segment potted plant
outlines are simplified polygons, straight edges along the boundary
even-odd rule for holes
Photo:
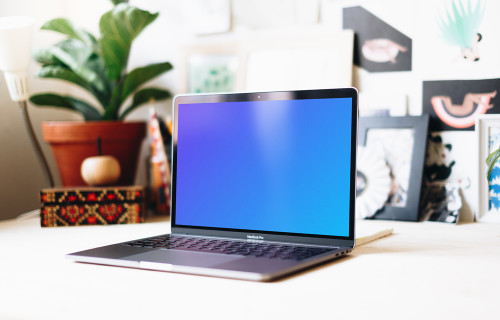
[[[66,35],[65,39],[48,48],[38,50],[34,55],[35,60],[42,65],[38,73],[39,77],[67,81],[84,89],[92,95],[100,106],[96,106],[82,99],[53,93],[39,93],[30,97],[30,101],[37,106],[61,108],[78,112],[82,115],[85,121],[75,122],[45,122],[42,126],[44,140],[50,143],[64,186],[85,185],[80,175],[80,166],[84,158],[97,155],[96,140],[100,137],[103,154],[115,156],[120,163],[122,175],[117,183],[121,185],[133,184],[142,141],[146,134],[146,122],[123,122],[124,118],[139,106],[153,100],[162,100],[171,97],[170,92],[164,89],[151,87],[143,88],[144,83],[172,69],[172,65],[168,62],[157,63],[127,71],[128,60],[132,43],[142,30],[157,18],[159,14],[141,10],[128,4],[124,1],[114,0],[115,7],[101,16],[99,24],[101,38],[96,38],[90,33],[64,18],[53,19],[44,24],[41,29],[54,31]]]

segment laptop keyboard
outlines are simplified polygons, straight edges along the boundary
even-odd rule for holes
[[[291,259],[299,261],[305,259],[334,250],[331,248],[323,248],[270,243],[250,242],[246,241],[228,240],[164,235],[124,243],[126,246],[152,248],[158,248],[184,250],[190,251],[220,253],[226,254],[283,259]]]

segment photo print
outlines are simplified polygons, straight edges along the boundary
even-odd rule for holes
[[[427,140],[429,115],[420,116],[390,117],[359,117],[358,141],[360,147],[360,157],[358,163],[358,178],[357,185],[358,195],[356,204],[361,206],[356,213],[357,217],[368,217],[374,219],[413,221],[419,221],[419,213],[420,195]]]
[[[473,221],[474,213],[476,209],[475,188],[476,183],[473,178],[476,173],[475,160],[471,155],[471,147],[476,141],[474,133],[469,131],[445,131],[441,132],[430,132],[428,140],[428,145],[423,173],[423,179],[420,215],[424,221],[433,221],[453,223],[460,221]]]
[[[462,204],[459,187],[456,183],[448,182],[456,162],[452,155],[453,149],[453,144],[448,142],[444,142],[442,136],[438,134],[430,134],[429,138],[424,169],[424,180],[422,190],[421,215],[424,221],[430,221],[454,223],[458,221],[460,211]]]
[[[475,120],[478,115],[489,113],[500,113],[500,106],[498,103],[498,91],[500,88],[500,79],[489,79],[485,80],[459,80],[437,81],[423,81],[423,112],[431,115],[430,126],[430,131],[465,130],[474,131]]]
[[[412,39],[402,33],[361,6],[343,8],[343,29],[353,29],[355,33],[354,58],[354,63],[370,72],[411,71],[412,61]]]
[[[410,128],[400,128],[396,129],[386,128],[374,128],[367,132],[366,144],[383,151],[382,152],[387,164],[391,170],[391,188],[385,205],[391,206],[402,207],[406,206],[408,197],[407,193],[409,185],[412,156],[414,141],[414,131]]]

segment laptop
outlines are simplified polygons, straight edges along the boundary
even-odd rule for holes
[[[69,254],[66,258],[81,262],[192,274],[261,281],[270,281],[348,254],[354,247],[355,188],[358,108],[357,90],[353,88],[268,92],[186,95],[175,96],[173,104],[174,122],[174,141],[172,153],[171,217],[171,233],[106,246]]]

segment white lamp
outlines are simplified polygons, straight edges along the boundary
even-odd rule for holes
[[[34,19],[22,16],[12,16],[10,17],[0,17],[0,70],[4,71],[6,81],[10,95],[12,100],[19,103],[20,109],[25,125],[26,129],[38,156],[45,170],[45,173],[51,187],[54,186],[53,179],[49,167],[37,140],[31,125],[27,108],[27,101],[29,97],[28,80],[28,74],[31,57],[31,48]]]
[[[28,17],[17,16],[13,17],[4,17],[0,18],[0,69],[4,71],[6,80],[10,95],[12,100],[17,102],[21,101],[25,101],[29,98],[28,91],[28,73],[31,57],[31,47],[34,19]]]

